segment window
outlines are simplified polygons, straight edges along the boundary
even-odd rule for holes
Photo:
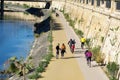
[[[85,3],[85,0],[83,0],[83,3]]]
[[[120,2],[116,2],[116,9],[119,10],[120,10]]]
[[[88,4],[88,0],[86,0],[86,4]]]
[[[97,0],[97,6],[100,6],[100,0]]]
[[[82,1],[83,0],[80,0],[80,4]]]
[[[106,8],[111,8],[111,0],[106,0]]]
[[[91,1],[92,0],[89,0],[89,4]]]
[[[100,0],[102,1],[102,4],[104,4],[104,0]]]
[[[91,5],[94,5],[94,0],[92,0],[91,3]]]

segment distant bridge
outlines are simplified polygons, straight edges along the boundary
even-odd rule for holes
[[[4,16],[4,1],[19,1],[32,2],[46,2],[46,4],[45,8],[48,9],[49,9],[50,5],[52,1],[53,0],[1,0],[1,4],[0,7],[1,5],[0,12],[0,20],[3,20]]]

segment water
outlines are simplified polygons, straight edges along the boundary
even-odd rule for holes
[[[27,23],[29,22],[21,21],[0,21],[0,69],[1,69],[5,68],[2,66],[5,64],[7,64],[7,60],[11,57],[15,56],[19,59],[21,57],[23,57],[25,59],[28,55],[31,48],[32,44],[34,40],[33,29],[33,24]]]

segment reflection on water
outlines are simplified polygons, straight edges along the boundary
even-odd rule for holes
[[[23,57],[26,58],[26,56],[27,56],[32,45],[32,43],[34,39],[32,27],[33,25],[29,23],[22,21],[0,21],[0,67],[4,65],[2,64],[5,64],[8,59],[13,56],[17,56],[17,58]]]

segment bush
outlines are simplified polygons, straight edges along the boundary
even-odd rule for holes
[[[52,38],[52,33],[50,31],[50,34],[48,36],[48,41],[52,43],[53,39]]]
[[[46,55],[44,59],[49,62],[53,56],[54,55],[50,53]]]
[[[29,56],[28,59],[33,59],[33,57],[31,56]]]
[[[100,53],[100,46],[95,46],[97,47],[93,47],[92,50],[93,55],[93,59],[96,60]]]
[[[118,69],[119,69],[119,66],[114,62],[109,62],[107,66],[108,71],[110,74],[112,78],[112,80],[114,80],[114,77],[116,77]]]
[[[53,44],[49,45],[49,50],[51,53],[52,49],[52,45]]]
[[[75,29],[75,32],[81,37],[83,37],[84,33],[80,30]]]
[[[113,78],[110,78],[110,80],[119,80],[114,77],[111,77]]]
[[[36,72],[44,72],[45,71],[45,67],[42,66],[44,65],[40,66],[37,68],[36,67]]]
[[[36,33],[33,35],[37,38],[41,35]]]
[[[104,38],[104,37],[101,37],[101,41],[103,44]]]
[[[67,20],[69,21],[69,25],[73,27],[74,29],[75,21],[71,19]]]
[[[86,44],[88,47],[89,49],[90,47],[90,38],[88,39],[86,39]]]
[[[103,64],[104,60],[104,55],[103,54],[99,52],[95,60],[96,60],[97,63],[101,63],[101,66]]]
[[[44,60],[46,61],[41,61],[39,64],[39,66],[47,67],[49,63],[49,61],[48,61]]]
[[[29,8],[29,7],[27,4],[23,4],[24,9],[25,8]]]
[[[65,13],[64,15],[67,20],[68,22],[69,20],[69,14]]]
[[[17,72],[18,70],[18,69],[13,62],[9,64],[11,65],[10,66],[8,70],[13,73]]]
[[[37,72],[36,73],[32,73],[34,74],[28,76],[29,79],[37,79],[41,77]]]

